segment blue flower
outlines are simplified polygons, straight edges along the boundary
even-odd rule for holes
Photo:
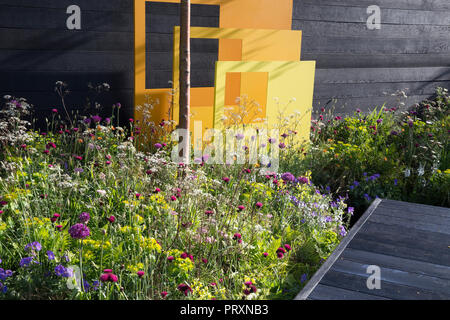
[[[55,256],[53,252],[49,250],[48,252],[47,250],[47,255],[49,260],[54,260],[55,258]]]
[[[25,246],[25,250],[31,250],[29,249],[33,250],[40,251],[42,248],[41,244],[38,242],[33,242],[31,243],[30,243]]]
[[[34,258],[30,257],[24,257],[26,258],[22,258],[20,262],[20,267],[27,267],[32,263],[39,263],[36,261],[32,259]]]
[[[354,183],[353,183],[355,187],[358,187],[359,186],[359,182],[358,181],[354,181]]]
[[[369,200],[370,202],[371,198],[367,193],[363,195],[365,196],[363,197],[365,197],[368,202]]]
[[[71,269],[66,268],[62,265],[59,265],[55,267],[55,272],[57,276],[66,277],[71,277],[73,274]]]
[[[4,294],[6,293],[8,288],[7,287],[7,286],[0,282],[0,291]]]
[[[348,207],[348,213],[353,214],[354,212],[354,207]]]
[[[308,275],[307,274],[303,274],[301,277],[300,281],[302,282],[300,283],[303,283],[307,281],[308,277]]]

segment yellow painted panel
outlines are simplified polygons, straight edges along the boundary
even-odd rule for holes
[[[287,118],[293,120],[288,127],[299,132],[296,137],[300,140],[309,140],[311,115],[314,85],[315,69],[315,61],[289,62],[259,62],[255,61],[247,62],[216,62],[216,83],[214,117],[214,124],[215,128],[223,128],[223,119],[226,113],[224,109],[225,101],[226,73],[231,72],[268,72],[267,107],[266,111],[267,121],[265,125],[267,129],[279,128],[280,120]],[[288,118],[294,114],[295,118]]]
[[[241,96],[245,96],[247,100],[247,104],[250,109],[248,110],[249,114],[244,118],[244,123],[257,122],[261,122],[266,116],[267,97],[268,81],[268,72],[246,72],[241,74],[242,75],[241,88]]]
[[[302,32],[289,30],[262,30],[246,29],[224,28],[191,27],[191,38],[214,39],[230,39],[234,40],[238,39],[242,40],[242,61],[300,61]],[[174,27],[174,49],[173,54],[174,58],[173,65],[173,82],[177,89],[179,81],[179,49],[180,27]],[[179,120],[179,97],[178,90],[175,90],[173,109],[174,120],[177,124]],[[261,96],[265,94],[264,88],[257,96]]]

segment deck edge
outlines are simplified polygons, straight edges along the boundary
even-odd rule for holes
[[[317,271],[309,281],[306,285],[294,299],[295,300],[306,300],[325,275],[333,265],[353,238],[361,228],[367,221],[383,200],[378,198],[373,201],[373,202],[363,215],[350,230],[347,236],[343,239],[332,253],[324,263]]]

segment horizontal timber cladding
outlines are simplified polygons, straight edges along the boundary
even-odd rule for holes
[[[364,111],[370,110],[385,104],[390,107],[397,106],[402,102],[409,106],[433,95],[435,87],[450,88],[450,1],[444,0],[294,0],[292,29],[303,31],[302,60],[317,60],[317,66],[314,99],[315,109],[325,105],[336,107],[336,113],[348,114],[359,108]],[[381,28],[370,30],[366,24],[371,13],[367,13],[368,6],[377,5],[381,11]],[[404,90],[409,97],[401,99],[391,95],[398,90]]]
[[[147,2],[146,7],[146,85],[147,89],[171,88],[170,82],[173,78],[173,38],[174,27],[180,25],[179,4],[171,3],[167,3]],[[218,58],[218,39],[191,39],[191,87],[214,87],[215,63]],[[192,4],[191,13],[191,26],[200,27],[219,27],[220,6]]]
[[[334,105],[337,113],[352,113],[357,107],[366,110],[382,105],[395,106],[401,101],[411,104],[431,96],[437,86],[450,88],[450,0],[294,0],[292,30],[303,30],[302,60],[317,60],[317,66],[314,99],[315,108]],[[113,103],[122,102],[125,119],[132,115],[134,84],[134,0],[0,0],[0,97],[5,95],[22,96],[34,104],[37,112],[61,106],[53,88],[57,80],[67,82],[71,91],[67,99],[74,109],[81,109],[90,93],[87,84],[110,83],[111,90],[99,96],[97,101],[109,109]],[[179,24],[179,4],[147,2],[146,7],[146,88],[169,88],[173,73],[173,27]],[[214,66],[218,56],[218,41],[213,39],[192,39],[192,87],[214,87]],[[219,27],[220,6],[193,4],[192,9],[192,26]],[[81,30],[70,30],[66,27],[67,7],[77,4],[81,9]],[[381,29],[369,30],[366,24],[368,18],[367,7],[377,5],[381,10]],[[405,88],[408,98],[402,100],[392,94]]]
[[[96,101],[104,107],[98,111],[104,117],[111,115],[111,106],[116,103],[122,103],[120,118],[127,119],[133,115],[134,85],[134,23],[133,0],[0,0],[0,98],[6,95],[26,98],[34,107],[35,113],[40,115],[42,125],[42,115],[50,115],[52,107],[61,109],[61,102],[54,90],[56,81],[65,81],[70,92],[65,98],[70,113],[78,110],[82,113],[85,106]],[[68,30],[66,23],[68,17],[67,8],[72,5],[78,5],[81,10],[81,30]],[[88,85],[96,86],[107,82],[111,87],[110,91],[96,95]]]

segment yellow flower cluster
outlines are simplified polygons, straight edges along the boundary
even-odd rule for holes
[[[7,224],[3,222],[1,222],[0,225],[0,232],[2,232],[6,230],[7,228]]]
[[[83,239],[83,245],[95,249],[101,249],[102,245],[102,241],[100,240]],[[108,241],[104,241],[103,244],[103,249],[107,249],[111,247],[111,243]]]
[[[26,226],[29,227],[31,226],[36,227],[38,226],[39,227],[50,223],[50,219],[48,218],[46,218],[40,219],[36,217],[32,218],[34,219],[26,218],[25,223]]]
[[[142,237],[137,241],[139,242],[139,246],[145,250],[152,251],[156,251],[159,253],[161,253],[162,249],[161,247],[154,238],[150,238],[144,237],[140,236]]]
[[[137,273],[139,271],[144,269],[144,264],[142,263],[138,263],[135,265],[128,265],[126,266],[126,270],[132,273]]]

